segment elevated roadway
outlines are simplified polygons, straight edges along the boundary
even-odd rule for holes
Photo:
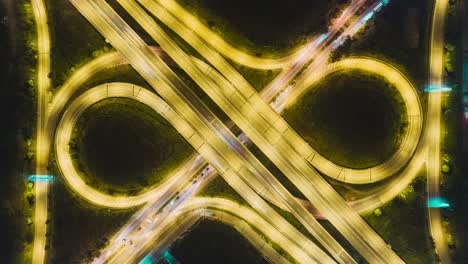
[[[284,57],[278,59],[262,58],[252,55],[235,47],[228,43],[196,18],[181,6],[174,0],[169,0],[147,1],[145,0],[140,2],[145,5],[150,4],[164,7],[166,9],[185,24],[190,26],[193,31],[204,39],[209,40],[211,45],[222,54],[228,58],[238,63],[252,68],[261,69],[273,69],[286,68],[290,67],[300,59],[308,50],[313,41],[308,43],[303,47]],[[354,14],[367,0],[357,0],[352,2],[348,8],[338,17],[332,26],[330,30],[337,30],[349,20]]]
[[[440,91],[433,93],[429,93],[428,104],[427,133],[427,185],[428,199],[436,197],[440,197],[440,165],[441,123],[441,111],[442,95]],[[429,81],[429,85],[443,85],[444,44],[445,24],[449,0],[435,0],[432,19],[432,24],[430,44],[429,70],[430,74]],[[442,263],[450,263],[450,256],[442,225],[441,208],[428,208],[429,229],[434,241],[436,252]]]
[[[73,165],[67,166],[71,160],[68,153],[69,149],[68,144],[74,124],[84,110],[91,105],[106,98],[117,97],[122,97],[134,99],[148,106],[165,117],[192,145],[200,140],[189,136],[191,132],[188,124],[162,100],[153,93],[143,88],[135,89],[133,85],[122,83],[109,83],[92,89],[76,99],[70,106],[65,113],[59,125],[56,139],[57,153],[57,160],[63,173],[67,180],[73,188],[77,188],[77,193],[86,193],[87,187],[76,183],[73,178],[69,178],[72,173],[68,170],[74,170]],[[288,231],[288,236],[294,239],[295,243],[307,244],[307,240],[300,232],[296,231],[286,222],[282,221],[282,232]],[[310,255],[316,256],[323,260],[328,258],[325,254],[321,253],[321,250],[313,247],[311,243],[306,250],[312,250]],[[140,218],[140,226],[144,219],[137,215],[136,218]],[[156,208],[151,208],[150,213],[156,211]],[[90,195],[100,196],[99,194],[91,193]],[[167,213],[169,217],[173,213],[172,211]],[[103,253],[104,257],[112,255]],[[275,215],[269,214],[269,218]],[[122,237],[127,238],[128,234]],[[259,199],[256,203],[261,203]]]
[[[50,69],[50,36],[48,26],[47,12],[44,0],[31,0],[36,27],[37,37],[37,123],[36,132],[36,145],[35,158],[36,168],[36,175],[47,174],[48,157],[49,153],[44,145],[48,145],[46,134],[45,124],[47,120],[48,93],[50,86],[50,81],[49,77]],[[46,226],[48,206],[48,195],[49,181],[35,182],[35,197],[34,220],[34,236],[32,256],[32,262],[35,264],[42,264],[45,260],[45,253],[47,226]]]
[[[124,7],[148,32],[180,67],[184,69],[188,74],[249,137],[273,162],[310,201],[314,201],[314,206],[318,208],[327,218],[369,262],[392,263],[402,262],[399,258],[351,208],[347,206],[339,195],[321,177],[306,161],[312,154],[307,152],[299,136],[258,96],[253,88],[242,78],[236,78],[235,72],[229,71],[231,66],[224,62],[222,58],[215,53],[204,57],[226,76],[233,86],[221,79],[213,81],[207,78],[204,71],[202,71],[187,59],[188,57],[157,25],[154,21],[150,18],[134,2],[121,0],[120,2]],[[206,45],[205,50],[210,50]]]

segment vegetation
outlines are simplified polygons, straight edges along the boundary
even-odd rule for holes
[[[244,66],[238,64],[233,62],[234,63],[231,63],[236,70],[251,84],[253,88],[254,88],[258,91],[256,92],[260,92],[271,82],[271,80],[272,82],[279,72],[279,70],[260,70],[254,69]]]
[[[383,207],[364,217],[368,223],[385,241],[391,245],[393,250],[407,263],[433,263],[433,257],[430,239],[427,229],[427,220],[425,210],[426,206],[425,181],[425,177],[419,177],[401,194],[391,202]]]
[[[264,155],[262,151],[255,145],[254,146],[253,144],[249,146],[249,150],[251,151],[253,155],[257,157],[257,158],[278,180],[291,194],[295,196],[300,198],[304,198],[304,196],[292,182],[278,169],[268,157]]]
[[[247,202],[220,176],[218,175],[212,180],[204,187],[202,188],[198,194],[199,196],[218,197],[229,199],[244,205],[248,206]]]
[[[445,81],[453,90],[444,98],[443,111],[443,126],[444,130],[442,144],[442,164],[441,171],[446,173],[441,178],[441,195],[447,199],[451,205],[451,208],[442,210],[443,220],[443,226],[452,258],[452,263],[463,263],[466,259],[466,253],[468,249],[468,240],[466,234],[467,230],[468,210],[468,182],[467,173],[468,169],[467,154],[463,139],[465,131],[463,122],[464,118],[462,82],[464,72],[467,65],[462,55],[463,49],[461,35],[462,25],[461,2],[457,1],[451,1],[450,3],[446,27],[444,55]]]
[[[23,263],[29,260],[28,255],[32,240],[32,227],[28,225],[33,207],[28,202],[26,196],[26,175],[32,171],[33,157],[25,155],[28,151],[25,139],[31,139],[35,122],[33,117],[35,86],[35,30],[31,7],[28,1],[1,1],[0,6],[0,34],[1,38],[0,43],[0,88],[2,92],[2,102],[0,106],[0,117],[4,125],[0,131],[0,235],[2,239],[0,243],[0,255],[3,263]]]
[[[359,71],[344,71],[326,77],[310,91],[306,94],[293,106],[285,110],[283,117],[308,143],[322,155],[340,165],[355,168],[365,168],[377,165],[390,157],[399,146],[402,135],[406,127],[406,111],[403,100],[396,89],[380,77]]]
[[[192,152],[190,146],[165,119],[149,108],[137,102],[127,99],[107,99],[90,107],[78,121],[71,144],[77,166],[82,172],[88,184],[111,193],[115,192],[133,194],[159,182],[186,159]]]
[[[69,1],[54,1],[53,4],[47,5],[49,13],[49,26],[52,37],[52,63],[51,74],[53,87],[57,87],[63,83],[73,70],[77,68],[99,54],[103,51],[108,51],[112,49],[110,45],[106,44],[105,40],[101,35],[79,12]]]
[[[124,82],[129,83],[143,87],[149,90],[153,90],[149,84],[129,65],[121,65],[96,73],[91,79],[84,83],[82,88],[89,88],[97,86],[105,83],[114,82]]]
[[[99,251],[107,244],[110,237],[124,224],[128,221],[132,214],[136,212],[137,208],[129,210],[113,210],[96,207],[82,200],[70,191],[65,184],[59,179],[54,182],[51,192],[52,197],[51,201],[50,212],[49,232],[48,236],[49,242],[52,246],[49,254],[51,263],[75,263],[88,262],[98,255]]]
[[[427,80],[428,58],[429,28],[430,23],[428,15],[432,10],[432,1],[416,0],[396,0],[390,2],[367,23],[366,27],[340,47],[332,56],[332,60],[337,60],[342,57],[353,56],[370,56],[379,58],[392,63],[408,76],[410,80],[414,82],[417,87],[423,87]],[[417,46],[412,46],[408,43],[413,41]],[[414,25],[414,27],[407,27],[408,24]]]
[[[192,264],[201,263],[207,264],[216,263],[234,264],[235,263],[267,263],[266,261],[247,239],[242,236],[236,229],[219,222],[211,220],[201,220],[193,229],[172,245],[170,250],[176,259],[182,263]]]
[[[256,56],[266,56],[290,51],[293,47],[305,42],[306,38],[314,34],[324,33],[330,16],[336,13],[338,8],[332,9],[343,1],[338,0],[326,1],[319,1],[297,0],[292,3],[278,0],[269,1],[227,0],[221,2],[216,0],[199,0],[195,1],[183,0],[177,1],[191,13],[196,15],[202,22],[234,46],[254,52]]]

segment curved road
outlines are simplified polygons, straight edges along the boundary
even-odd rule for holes
[[[49,154],[46,146],[48,145],[45,125],[47,120],[48,93],[50,85],[49,72],[50,74],[50,36],[48,26],[47,15],[44,0],[31,0],[36,25],[37,37],[38,60],[37,71],[37,117],[36,140],[36,175],[47,174],[47,166]],[[45,257],[45,252],[47,225],[46,226],[48,205],[48,182],[35,182],[35,189],[34,229],[34,236],[32,256],[32,262],[35,264],[43,264]]]
[[[87,197],[95,197],[100,199],[106,201],[107,197],[103,197],[97,192],[85,184],[74,169],[68,151],[69,149],[68,144],[74,124],[84,110],[91,105],[106,98],[113,97],[124,97],[134,99],[148,106],[158,112],[170,122],[192,145],[197,144],[202,140],[193,136],[193,133],[184,120],[163,101],[153,93],[147,90],[134,86],[130,84],[120,83],[111,83],[99,86],[85,93],[74,101],[66,111],[58,127],[56,139],[57,157],[57,161],[64,176],[69,183],[78,193]],[[278,217],[273,211],[268,211],[268,217],[269,221],[275,219],[280,222],[276,225],[281,227],[279,230],[283,232],[295,242],[303,245],[307,243],[298,231],[297,231],[287,222]],[[323,259],[327,259],[326,254],[320,253],[322,251],[312,244],[306,250],[312,250],[311,255],[316,255]],[[244,194],[250,187],[244,186]],[[110,201],[121,202],[118,198]],[[259,199],[255,203],[262,203]],[[268,207],[264,202],[264,208]],[[136,199],[131,197],[129,199]]]
[[[416,147],[416,142],[418,141],[407,141],[413,144],[409,144],[410,148],[404,147],[403,146],[406,144],[402,144],[402,146],[401,150],[403,150],[395,154],[390,161],[394,163],[394,164],[403,163],[403,164],[400,168],[404,165],[411,156],[412,155],[407,153],[412,153]],[[416,122],[415,121],[414,131],[413,129],[409,129],[408,137],[413,137],[419,138],[419,134],[421,129],[422,122]],[[413,106],[417,105],[419,108],[419,113],[417,117],[413,119],[415,120],[419,120],[423,118],[422,117],[420,111],[420,105],[418,100],[418,104],[414,104]],[[144,199],[140,197],[140,201],[137,200],[139,199],[131,200],[135,198],[131,198],[130,197],[130,203],[138,203],[138,202],[149,199],[149,198]],[[403,153],[402,158],[398,159],[394,159],[394,157],[400,155],[400,153]],[[344,176],[345,181],[347,179],[352,179],[353,177]],[[116,204],[112,205],[113,202],[108,202],[108,206],[116,206],[114,205]],[[372,182],[374,175],[372,172],[372,177],[369,177]],[[66,102],[66,100],[67,96],[65,94],[64,98],[65,98],[64,102]],[[410,114],[409,119],[410,121],[413,120]],[[375,175],[382,175],[385,173],[379,173]],[[291,97],[284,97],[287,98],[293,98],[293,96],[289,96]],[[64,104],[60,107],[57,108],[60,109]],[[57,98],[61,98],[58,95]],[[390,168],[388,168],[384,170],[388,170]],[[329,174],[333,175],[333,172]],[[126,196],[125,199],[129,199]],[[378,165],[382,167],[384,166],[380,165]],[[392,168],[395,170],[395,167]],[[85,75],[88,73],[84,73]],[[47,130],[45,131],[49,131],[51,130]],[[343,175],[347,175],[349,174],[345,174]],[[153,198],[156,197],[155,195]],[[58,113],[60,112],[59,110]],[[419,128],[419,133],[418,131]],[[402,161],[405,160],[407,161]]]

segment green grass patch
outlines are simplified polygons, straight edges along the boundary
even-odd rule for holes
[[[299,44],[304,43],[307,37],[325,32],[328,18],[339,1],[334,0],[326,1],[297,0],[292,3],[278,0],[262,1],[236,0],[199,0],[195,1],[183,0],[177,0],[181,5],[229,43],[239,48],[255,54],[257,56],[267,56],[283,54]]]
[[[248,81],[257,92],[261,92],[270,82],[274,80],[274,78],[278,75],[280,71],[278,70],[259,70],[240,65],[234,62],[231,62],[231,64],[244,78],[244,79]]]
[[[97,86],[101,84],[112,82],[124,82],[129,83],[143,87],[149,90],[153,91],[153,90],[143,77],[140,76],[131,66],[127,64],[128,65],[121,65],[96,73],[92,78],[82,85],[82,88],[86,88],[85,89]]]
[[[368,223],[385,241],[391,245],[393,250],[407,263],[432,263],[434,262],[428,229],[425,208],[426,203],[425,196],[425,177],[419,177],[404,191],[395,199],[380,209],[380,212],[375,212],[364,217]]]
[[[96,207],[82,200],[75,194],[60,180],[56,180],[52,186],[51,193],[52,197],[51,201],[49,217],[51,221],[49,224],[49,233],[48,237],[50,246],[46,246],[49,256],[50,263],[76,263],[89,262],[95,257],[99,255],[99,251],[108,243],[109,238],[123,226],[137,210],[136,208],[125,210],[113,210]]]
[[[52,63],[51,74],[53,86],[56,87],[62,84],[66,79],[74,68],[85,63],[97,55],[96,51],[104,49],[111,50],[110,45],[106,44],[104,37],[89,23],[69,1],[48,1],[49,23],[50,32],[52,36]]]
[[[121,98],[117,99],[107,99],[90,107],[80,118],[77,124],[71,144],[74,154],[74,158],[77,168],[82,171],[83,176],[90,185],[104,191],[130,194],[134,194],[146,188],[159,182],[193,153],[191,147],[165,119],[146,106],[133,100]]]
[[[210,181],[207,185],[202,188],[198,194],[198,196],[219,197],[229,199],[239,203],[246,206],[249,206],[247,202],[220,176],[218,174],[214,179]]]
[[[26,190],[26,177],[34,168],[34,161],[32,156],[26,156],[29,150],[25,139],[30,139],[34,133],[35,123],[35,106],[36,51],[36,33],[31,4],[27,1],[1,1],[0,6],[0,16],[3,20],[0,24],[0,58],[0,87],[3,101],[0,105],[0,116],[4,124],[0,132],[0,189],[0,254],[2,263],[27,263],[31,261],[31,255],[33,236],[32,225],[28,225],[27,221],[31,217],[35,204],[28,204],[27,195],[34,195]]]
[[[406,115],[406,109],[402,98],[394,86],[390,84],[380,77],[359,71],[343,71],[326,77],[322,80],[310,91],[303,96],[296,104],[285,110],[283,117],[312,147],[325,157],[340,165],[353,168],[365,168],[374,166],[385,161],[396,151],[400,144],[401,138],[407,126]]]
[[[341,46],[332,56],[333,61],[342,57],[355,56],[370,56],[378,58],[391,63],[401,70],[410,80],[414,82],[415,86],[421,88],[427,82],[429,36],[430,30],[430,14],[432,13],[433,1],[415,0],[392,0],[367,23],[366,27],[362,30],[349,41]],[[410,43],[412,38],[418,39],[415,44],[414,48]],[[412,24],[411,28],[408,24]]]
[[[182,263],[192,264],[201,263],[207,264],[222,263],[228,264],[247,263],[255,264],[262,263],[268,263],[250,242],[245,238],[234,228],[220,222],[204,219],[192,228],[182,239],[178,240],[172,245],[170,250],[176,259]]]

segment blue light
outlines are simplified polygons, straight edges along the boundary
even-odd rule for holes
[[[172,256],[168,250],[165,250],[162,255],[162,260],[166,262],[164,263],[173,264],[178,263],[176,259]]]
[[[429,199],[428,199],[427,203],[427,207],[430,208],[446,208],[450,207],[450,205],[446,199],[439,197],[433,197]]]
[[[425,90],[423,91],[428,92],[451,92],[452,90],[452,88],[445,85],[429,85],[423,89]]]
[[[373,14],[374,16],[374,11],[371,11],[371,12],[367,14],[367,15],[362,18],[361,23],[363,24],[367,22],[371,17],[372,19]]]
[[[328,37],[329,33],[325,33],[321,35],[318,40],[316,44],[318,45],[319,44],[323,41]]]
[[[379,11],[380,9],[383,5],[382,1],[381,3],[378,4],[373,10],[375,11]]]
[[[151,254],[146,256],[137,264],[152,264],[153,262],[151,255]]]
[[[28,181],[41,182],[48,182],[53,180],[53,176],[49,175],[31,175],[28,177]]]

